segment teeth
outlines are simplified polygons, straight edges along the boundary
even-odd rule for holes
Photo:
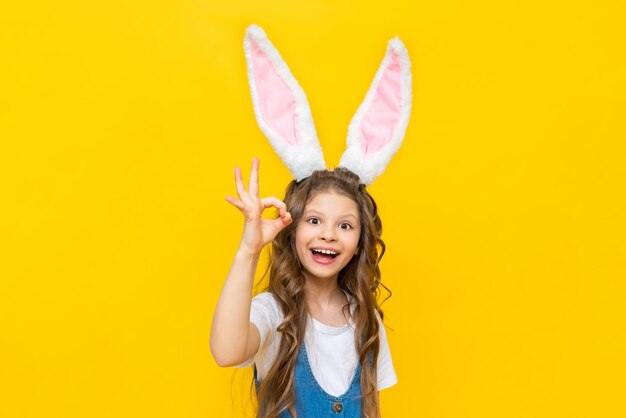
[[[333,251],[329,250],[322,250],[314,249],[313,251],[326,254],[332,255],[336,255],[337,253]]]

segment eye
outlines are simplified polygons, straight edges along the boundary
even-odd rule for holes
[[[319,224],[319,219],[317,218],[311,218],[306,221],[312,224],[315,225]]]
[[[349,224],[349,223],[343,222],[345,223],[341,223],[340,226],[343,229],[352,229],[352,225]]]

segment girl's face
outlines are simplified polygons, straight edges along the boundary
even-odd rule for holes
[[[305,278],[332,279],[336,280],[338,274],[350,261],[357,250],[359,241],[361,228],[358,208],[356,202],[350,198],[330,191],[316,193],[306,206],[302,216],[296,228],[295,237],[298,258],[303,267]]]

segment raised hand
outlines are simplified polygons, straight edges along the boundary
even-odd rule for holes
[[[239,167],[235,167],[235,181],[239,200],[231,196],[227,196],[226,200],[238,209],[245,216],[244,228],[240,245],[240,250],[244,251],[251,254],[259,254],[264,246],[273,240],[280,231],[292,222],[291,214],[287,210],[285,203],[273,196],[259,199],[258,172],[260,161],[255,156],[252,163],[252,168],[249,183],[248,190],[245,189]],[[278,209],[280,214],[279,218],[271,220],[262,218],[262,213],[265,209],[270,207],[274,207]]]

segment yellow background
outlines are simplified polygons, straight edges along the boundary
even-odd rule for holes
[[[256,23],[264,28],[307,93],[328,165],[336,165],[345,147],[346,127],[369,87],[390,38],[398,34],[408,48],[413,63],[414,109],[403,147],[370,189],[380,207],[388,251],[383,260],[383,280],[395,293],[383,306],[399,384],[381,393],[383,416],[433,418],[626,417],[625,201],[626,123],[625,7],[616,1],[236,1],[106,1],[11,2],[0,9],[0,192],[2,196],[0,286],[0,417],[241,417],[246,374],[216,367],[207,344],[213,309],[240,237],[242,216],[223,199],[234,192],[233,166],[242,166],[246,180],[253,155],[261,159],[261,194],[282,196],[290,175],[257,127],[249,95],[242,44],[246,25]]]

